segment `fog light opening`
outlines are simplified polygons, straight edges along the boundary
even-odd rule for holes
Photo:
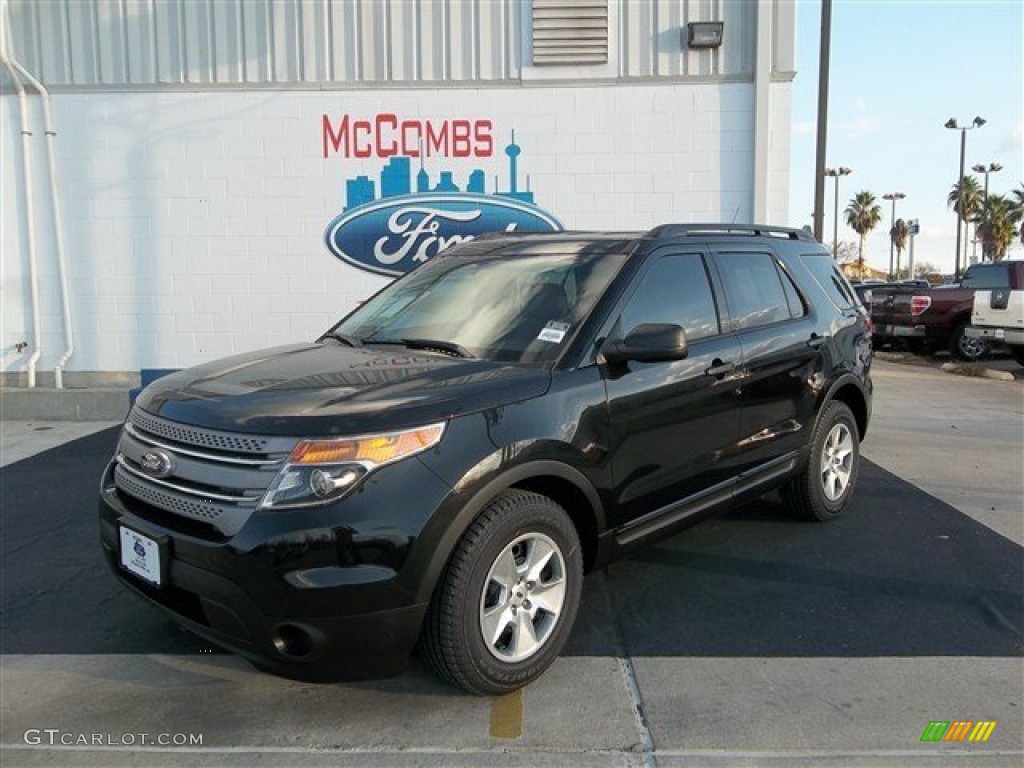
[[[298,659],[309,655],[313,650],[313,639],[307,631],[295,625],[284,624],[276,627],[272,637],[273,642],[278,652],[288,657]]]

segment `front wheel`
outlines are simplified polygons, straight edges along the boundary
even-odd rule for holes
[[[831,401],[823,408],[811,438],[810,455],[806,469],[781,489],[783,501],[789,510],[798,516],[806,519],[824,521],[837,517],[848,506],[859,474],[859,435],[854,417],[848,406],[840,401]]]
[[[434,594],[427,616],[422,643],[425,658],[441,677],[475,694],[503,694],[521,688],[540,676],[556,658],[567,639],[578,608],[582,586],[582,555],[577,532],[564,510],[550,498],[531,492],[511,489],[500,494],[486,506],[462,538]]]

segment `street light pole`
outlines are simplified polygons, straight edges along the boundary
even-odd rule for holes
[[[983,204],[987,206],[989,187],[989,174],[1002,170],[1003,166],[995,162],[991,162],[988,166],[981,164],[976,164],[972,166],[972,170],[976,172],[984,175],[984,202]],[[972,245],[972,264],[976,259],[977,237],[977,224],[975,224],[975,235]]]
[[[977,115],[969,126],[960,126],[955,118],[950,118],[943,126],[949,129],[961,131],[961,139],[959,173],[957,188],[957,202],[956,206],[957,220],[957,237],[954,273],[954,278],[958,278],[960,273],[961,259],[960,243],[963,219],[962,215],[963,191],[965,172],[965,161],[966,131],[983,126],[987,120]]]
[[[823,243],[824,195],[824,183],[823,172],[825,167],[829,86],[829,73],[832,0],[822,0],[820,41],[819,48],[818,94],[817,111],[817,128],[813,222],[814,238]]]
[[[987,166],[980,164],[975,164],[971,169],[976,172],[984,175],[984,190],[985,198],[987,201],[989,186],[989,174],[1001,171],[1003,167],[1000,163],[992,162]]]
[[[892,232],[895,225],[895,214],[896,202],[905,198],[905,193],[900,192],[884,193],[883,199],[892,201],[892,205],[890,233],[890,251],[889,274],[889,279],[891,282],[894,278],[893,268],[894,260],[894,250],[895,244],[893,240]]]
[[[834,178],[835,183],[834,196],[833,258],[837,260],[838,254],[838,211],[839,189],[839,181],[841,177],[852,173],[852,168],[842,167],[836,168],[826,168],[823,175]]]

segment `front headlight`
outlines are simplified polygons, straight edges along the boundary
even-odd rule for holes
[[[444,422],[397,432],[346,438],[302,440],[295,447],[260,502],[260,508],[283,508],[323,504],[341,497],[355,486],[361,478],[377,468],[431,448],[439,442],[444,431]]]

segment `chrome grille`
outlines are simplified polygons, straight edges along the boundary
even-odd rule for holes
[[[187,498],[183,495],[152,487],[136,480],[119,465],[115,470],[115,481],[119,489],[139,499],[162,509],[195,519],[210,522],[215,521],[222,517],[229,509],[209,503],[198,502]]]
[[[235,435],[196,427],[183,425],[148,415],[137,408],[133,408],[130,415],[130,422],[139,429],[164,438],[188,445],[199,446],[221,450],[248,453],[266,453],[270,441],[266,438]]]
[[[255,510],[261,497],[295,443],[294,439],[233,434],[175,423],[149,414],[136,407],[132,411],[121,435],[117,451],[114,481],[119,492],[139,502],[132,510],[145,517],[147,509],[153,509],[153,521],[173,527],[173,515],[211,525],[226,537],[237,533]],[[143,459],[150,450],[171,456],[171,473],[160,477],[149,475],[143,468]]]

